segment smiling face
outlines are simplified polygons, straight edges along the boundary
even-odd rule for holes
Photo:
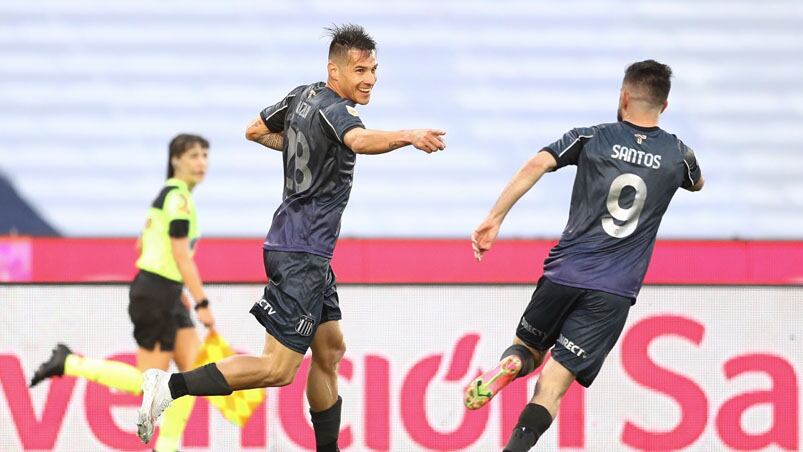
[[[195,143],[180,155],[171,157],[171,162],[174,172],[174,177],[187,183],[188,187],[191,189],[196,185],[203,181],[208,167],[208,148],[204,147],[199,143]]]
[[[340,96],[361,105],[365,105],[369,103],[372,90],[377,80],[376,73],[378,67],[375,50],[367,51],[350,48],[344,57],[330,59],[328,66],[328,85]]]

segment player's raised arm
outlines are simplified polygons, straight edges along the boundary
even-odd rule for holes
[[[353,128],[346,133],[343,138],[343,143],[354,152],[360,154],[379,154],[386,153],[405,146],[411,145],[420,150],[430,153],[445,149],[446,145],[443,139],[445,131],[434,129],[419,129],[395,131],[383,131],[360,128]]]
[[[497,236],[504,218],[516,202],[547,172],[556,168],[557,163],[553,155],[549,152],[538,152],[521,167],[509,182],[502,192],[486,218],[475,230],[472,234],[472,245],[475,257],[480,262],[483,254],[490,249]]]
[[[261,117],[258,116],[250,123],[246,130],[245,135],[246,139],[260,144],[268,148],[276,150],[281,152],[283,150],[284,136],[282,132],[271,132],[265,124]]]
[[[271,149],[279,151],[283,151],[284,141],[285,120],[290,104],[293,100],[306,86],[302,85],[295,88],[276,104],[264,108],[254,120],[249,125],[246,130],[245,136],[249,141],[253,141]]]

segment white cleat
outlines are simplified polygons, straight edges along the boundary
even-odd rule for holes
[[[173,400],[168,385],[170,374],[164,371],[157,369],[148,369],[143,374],[143,381],[142,385],[143,399],[142,404],[138,412],[137,423],[137,436],[146,444],[149,442],[153,434],[156,421]]]

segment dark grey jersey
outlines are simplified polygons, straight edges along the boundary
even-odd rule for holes
[[[544,265],[544,275],[554,282],[569,286],[598,290],[633,298],[638,294],[648,267],[660,222],[678,187],[689,189],[702,177],[693,152],[676,137],[657,127],[645,128],[625,122],[620,122],[572,130],[543,150],[555,156],[559,168],[569,165],[577,166],[568,222],[559,242],[551,251]]]
[[[283,201],[274,215],[271,227],[264,243],[264,248],[270,250],[307,252],[331,258],[340,229],[341,217],[349,199],[356,156],[342,141],[345,133],[356,127],[364,127],[352,102],[340,97],[321,81],[312,85],[300,86],[292,91],[280,102],[263,110],[260,115],[270,132],[284,132],[284,180]]]

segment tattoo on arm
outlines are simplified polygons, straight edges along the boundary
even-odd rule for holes
[[[284,142],[284,137],[282,133],[268,133],[263,135],[257,139],[257,142],[271,149],[282,151]]]
[[[403,141],[393,141],[389,143],[388,147],[388,151],[391,151],[397,149],[406,145]]]

